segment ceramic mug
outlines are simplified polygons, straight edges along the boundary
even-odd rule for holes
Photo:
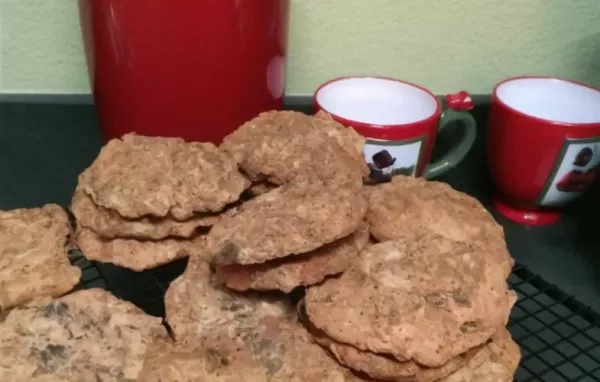
[[[455,166],[465,157],[473,144],[476,136],[476,125],[474,119],[467,111],[472,108],[471,100],[466,91],[446,97],[451,108],[443,111],[440,100],[429,91],[417,85],[396,79],[380,77],[345,77],[334,79],[319,86],[314,95],[314,104],[316,111],[323,110],[343,125],[353,128],[367,139],[364,151],[365,159],[371,170],[370,179],[374,182],[384,181],[398,174],[428,178],[438,176]],[[437,133],[449,126],[453,122],[461,122],[465,128],[464,138],[441,159],[429,164]]]
[[[510,78],[496,85],[493,91],[487,146],[488,167],[498,192],[493,201],[494,206],[501,214],[517,222],[532,225],[550,224],[559,220],[561,208],[582,194],[594,181],[600,170],[600,90],[577,82],[549,77],[530,76]]]

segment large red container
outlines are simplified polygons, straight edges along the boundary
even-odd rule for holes
[[[91,83],[103,133],[109,139],[134,131],[140,134],[156,136],[177,136],[192,141],[210,141],[217,143],[241,124],[262,111],[282,108],[285,79],[285,56],[289,5],[287,0],[79,0],[82,26]]]

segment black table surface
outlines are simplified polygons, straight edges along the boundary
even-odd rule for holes
[[[46,203],[57,203],[67,208],[76,185],[78,175],[94,160],[103,142],[94,108],[90,105],[66,105],[6,103],[0,105],[0,209],[41,206]],[[527,227],[509,221],[494,213],[496,218],[504,228],[508,245],[514,259],[595,310],[600,313],[600,188],[597,183],[594,188],[567,209],[562,220],[554,225],[539,227]],[[488,110],[487,105],[478,105],[473,112],[479,128],[476,144],[462,163],[439,178],[456,189],[476,197],[488,208],[493,189],[486,166],[484,145]],[[458,128],[439,137],[433,157],[440,155],[462,134]],[[292,105],[291,108],[307,111],[305,107]]]

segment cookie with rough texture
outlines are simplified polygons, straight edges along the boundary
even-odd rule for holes
[[[514,261],[507,250],[503,229],[477,199],[456,190],[445,183],[398,175],[394,177],[391,182],[365,188],[369,206],[366,218],[370,226],[371,234],[380,241],[403,239],[411,239],[428,231],[433,232],[453,240],[467,242],[484,247],[490,256],[495,259],[503,268],[508,278]]]
[[[214,225],[207,236],[207,248],[213,257],[213,261],[218,264],[254,264],[293,255],[306,253],[346,236],[357,230],[363,219],[366,209],[366,202],[362,193],[349,188],[326,186],[319,182],[300,182],[286,184],[268,193],[255,198],[240,206],[237,214],[222,217],[221,221]]]
[[[67,215],[63,209],[57,205],[48,204],[40,208],[20,209],[0,211],[0,312],[38,297],[46,296],[57,297],[68,292],[80,281],[81,271],[78,267],[71,265],[67,257],[66,248],[71,230]]]
[[[119,237],[124,238],[152,239],[156,240],[171,237],[187,238],[195,234],[198,227],[209,227],[215,224],[219,219],[219,215],[204,213],[195,215],[188,219],[181,221],[168,217],[161,218],[150,216],[134,219],[127,219],[122,217],[115,211],[94,205],[90,196],[78,188],[75,192],[70,208],[77,220],[79,226],[92,230],[104,238],[111,239]]]
[[[358,379],[341,367],[311,340],[310,336],[298,322],[293,309],[285,299],[253,295],[239,295],[220,284],[211,273],[209,264],[196,257],[192,257],[184,274],[174,281],[169,288],[165,298],[166,318],[182,351],[160,349],[156,353],[157,357],[147,364],[149,380],[182,381],[215,380],[236,381],[353,381]]]
[[[243,125],[224,139],[220,147],[234,156],[243,170],[254,181],[267,180],[272,183],[282,184],[299,179],[316,179],[337,184],[350,184],[356,188],[362,187],[363,178],[369,174],[363,155],[365,139],[352,129],[343,126],[324,114],[315,117],[292,111],[270,111],[261,114]]]
[[[327,135],[337,140],[338,144],[344,148],[349,154],[357,160],[362,159],[364,162],[364,146],[366,142],[366,138],[358,134],[352,127],[346,127],[334,120],[332,116],[326,112],[321,110],[314,115],[315,119],[319,120],[318,126],[322,127],[326,131]]]
[[[338,278],[325,280],[323,284],[313,286],[307,291],[305,303],[308,317],[314,325],[336,341],[349,344],[361,350],[390,355],[401,361],[412,360],[421,365],[429,367],[440,367],[455,357],[486,342],[499,328],[507,323],[510,311],[516,299],[516,293],[507,290],[503,272],[498,266],[482,255],[479,248],[460,242],[456,242],[436,234],[429,234],[409,241],[401,240],[384,242],[366,248],[353,266]]]
[[[257,264],[243,265],[236,264],[219,266],[217,270],[219,277],[229,288],[240,291],[251,289],[258,290],[279,290],[288,293],[296,287],[313,285],[320,282],[328,276],[341,273],[351,266],[367,243],[369,236],[368,226],[364,222],[356,232],[303,255],[292,256]]]
[[[238,200],[240,195],[249,185],[249,181],[239,172],[235,161],[211,143],[185,142],[179,138],[146,137],[128,133],[120,139],[113,139],[103,147],[95,161],[79,177],[79,185],[93,200],[96,205],[116,211],[123,217],[133,219],[148,215],[164,217],[170,214],[177,220],[188,219],[198,212],[219,212],[227,205]]]
[[[204,381],[237,382],[243,381],[252,382],[356,382],[364,380],[355,376],[348,370],[340,366],[324,352],[315,345],[301,328],[282,323],[277,324],[266,321],[255,330],[256,336],[261,336],[262,340],[256,339],[254,345],[243,345],[239,347],[233,342],[224,341],[212,336],[203,342],[191,342],[164,345],[151,351],[145,365],[140,374],[140,380],[146,382],[197,382]],[[260,355],[267,352],[269,346],[282,346],[277,350],[273,351],[268,355]],[[280,333],[272,333],[279,329],[287,331]],[[269,359],[282,361],[266,361]]]
[[[441,380],[441,382],[512,382],[520,361],[521,355],[519,347],[512,338],[507,329],[503,328],[496,333],[491,341],[478,356],[469,361],[465,366],[447,377]]]
[[[426,382],[435,381],[448,375],[467,364],[466,363],[485,347],[482,346],[472,349],[452,359],[442,366],[435,368],[429,368],[421,366],[412,361],[400,361],[392,357],[367,351],[362,351],[353,346],[335,341],[324,332],[315,327],[307,317],[303,300],[298,305],[298,312],[301,320],[318,344],[329,351],[339,363],[368,376],[376,380],[389,381],[400,381],[407,382],[411,381]]]
[[[78,228],[75,234],[74,241],[88,260],[110,263],[137,271],[141,271],[153,268],[193,254],[204,254],[205,235],[199,235],[186,239],[169,238],[156,241],[119,238],[113,239],[105,239],[87,228]]]
[[[210,265],[200,256],[192,255],[183,274],[172,282],[165,295],[165,305],[166,319],[176,340],[180,341],[187,337],[197,338],[199,336],[203,336],[220,329],[224,323],[233,323],[237,322],[246,324],[250,327],[257,325],[260,318],[255,312],[276,317],[283,317],[290,314],[287,303],[283,299],[271,298],[273,296],[242,295],[229,290],[222,285],[211,272]]]
[[[143,365],[147,349],[156,340],[168,340],[168,335],[161,323],[161,318],[147,315],[132,304],[118,299],[106,291],[99,289],[90,289],[76,292],[53,301],[28,305],[14,309],[0,320],[0,381],[24,381],[57,382],[61,381],[88,382],[102,381],[109,382],[131,381],[136,380]]]

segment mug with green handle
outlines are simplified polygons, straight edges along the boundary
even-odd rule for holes
[[[476,124],[474,119],[468,112],[472,107],[471,97],[464,91],[446,96],[448,108],[443,110],[440,100],[431,92],[420,86],[408,82],[386,77],[343,77],[331,80],[319,86],[314,95],[314,104],[317,110],[326,112],[343,125],[353,128],[366,138],[364,153],[365,159],[370,169],[370,180],[376,183],[400,174],[430,179],[438,176],[459,164],[472,147],[476,136]],[[430,161],[437,134],[455,123],[461,123],[465,132],[463,138],[440,159],[432,163]]]

